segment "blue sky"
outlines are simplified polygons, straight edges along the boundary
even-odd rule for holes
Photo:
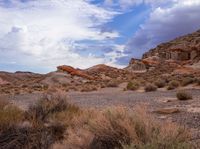
[[[140,58],[144,52],[160,43],[165,42],[174,38],[200,29],[200,0],[110,0],[23,0],[0,0],[0,70],[5,71],[31,71],[43,73],[55,70],[56,66],[65,64],[81,68],[85,68],[102,63],[120,68],[126,66],[132,57]]]

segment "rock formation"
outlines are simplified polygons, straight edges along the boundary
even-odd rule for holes
[[[154,56],[158,56],[160,59],[165,60],[185,61],[191,61],[191,63],[195,63],[199,61],[200,59],[200,30],[199,30],[195,32],[194,33],[183,36],[169,42],[158,45],[156,48],[150,50],[143,55],[142,59],[145,59]]]
[[[157,68],[158,64],[162,63],[164,68],[164,66],[173,64],[175,67],[175,65],[180,66],[186,66],[186,65],[190,67],[195,66],[195,68],[200,68],[200,30],[199,30],[195,32],[175,39],[169,42],[160,44],[156,48],[152,49],[151,48],[148,52],[144,53],[141,60],[135,59],[131,59],[129,66],[125,68],[129,71],[137,72],[138,71],[142,71],[146,69],[148,70],[152,70],[155,68]],[[161,66],[163,66],[162,65],[158,65]]]
[[[139,71],[143,72],[147,70],[147,65],[145,65],[145,64],[142,60],[138,59],[135,59],[133,57],[129,63],[129,66],[124,69],[127,70],[131,72],[134,71],[136,71],[141,72]]]
[[[76,69],[70,66],[64,65],[60,66],[57,67],[57,71],[59,71],[66,72],[74,76],[77,76],[85,78],[90,79],[92,80],[93,78],[85,73],[83,73],[85,72],[79,69]]]

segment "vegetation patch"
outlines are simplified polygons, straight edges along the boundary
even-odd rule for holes
[[[190,84],[194,83],[195,79],[191,77],[187,77],[183,79],[181,83],[182,86],[186,86]]]
[[[129,90],[137,90],[139,87],[139,83],[135,81],[131,81],[133,82],[129,82],[127,85],[126,89]]]
[[[191,94],[184,91],[179,91],[179,93],[178,91],[176,95],[178,100],[188,100],[192,99],[192,95]]]
[[[151,84],[147,84],[145,87],[145,91],[148,92],[156,91],[157,89],[157,87],[155,85]]]
[[[161,88],[165,87],[166,83],[166,81],[161,79],[159,79],[154,83],[158,88]]]
[[[170,81],[167,88],[169,90],[173,90],[178,87],[179,87],[180,83],[178,81],[172,80],[174,81]]]

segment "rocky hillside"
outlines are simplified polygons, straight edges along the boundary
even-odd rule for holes
[[[142,59],[131,59],[129,66],[124,69],[135,72],[144,72],[151,70],[155,70],[155,68],[165,67],[169,66],[174,68],[174,70],[177,69],[182,69],[180,70],[189,69],[199,69],[200,67],[200,30],[196,31],[196,32],[180,37],[168,42],[160,44],[156,48],[152,49],[151,49],[147,52],[143,54]]]
[[[200,30],[198,30],[198,31],[175,39],[169,42],[160,44],[155,48],[150,50],[143,55],[142,59],[144,59],[155,56],[162,60],[170,60],[181,61],[185,61],[189,60],[193,63],[195,63],[199,61],[200,59]]]

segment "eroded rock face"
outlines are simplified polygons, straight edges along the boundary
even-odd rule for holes
[[[192,63],[195,63],[199,61],[200,59],[200,30],[198,30],[198,31],[191,34],[190,34],[177,38],[176,39],[169,42],[158,45],[156,48],[152,49],[145,53],[144,52],[143,59],[144,59],[155,56],[158,56],[160,59],[165,60],[185,61],[189,61],[188,60],[192,61]]]
[[[174,69],[177,69],[177,66],[182,65],[180,66],[190,65],[191,67],[199,63],[200,63],[200,30],[199,30],[195,32],[175,39],[169,42],[160,44],[156,48],[152,49],[151,48],[148,52],[144,53],[141,60],[137,59],[131,59],[129,66],[124,69],[126,69],[133,72],[138,71],[142,71],[146,70],[149,71],[153,71],[156,69],[160,69],[161,67],[165,67],[172,64]]]
[[[141,60],[132,58],[130,62],[129,61],[129,66],[125,68],[125,69],[129,71],[134,71],[132,72],[137,71],[146,71],[146,64]]]

